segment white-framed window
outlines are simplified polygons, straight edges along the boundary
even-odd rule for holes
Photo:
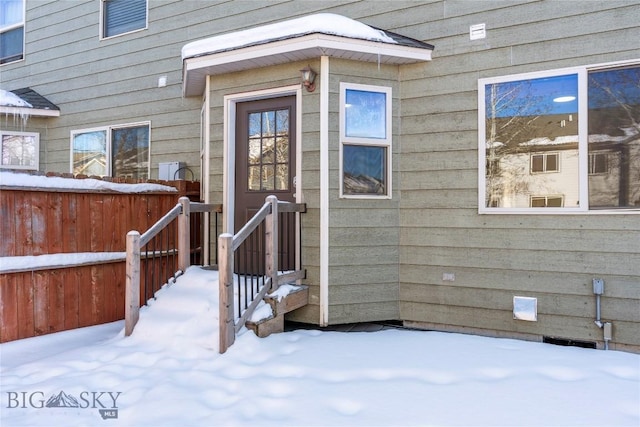
[[[595,153],[589,152],[589,167],[588,171],[589,175],[608,174],[608,154],[605,152]]]
[[[530,201],[530,207],[545,207],[543,208],[552,207],[562,207],[563,205],[564,199],[562,195],[550,195],[548,196],[531,196]]]
[[[391,106],[392,92],[390,87],[386,87],[346,83],[342,82],[340,88],[340,197],[347,198],[391,198],[391,165],[392,119]]]
[[[148,179],[150,164],[150,122],[110,126],[71,131],[71,164],[70,169],[73,174],[120,177],[136,179]]]
[[[530,168],[531,173],[538,173],[559,172],[559,157],[558,153],[538,153],[536,154],[531,154],[530,156],[531,164]]]
[[[640,212],[640,60],[611,64],[604,64],[480,79],[478,107],[479,115],[479,201],[479,213],[535,213],[587,212],[596,210]],[[563,195],[559,196],[538,196],[542,194]]]
[[[0,168],[7,169],[38,170],[39,166],[39,133],[21,132],[6,131],[2,130],[0,133],[0,139],[1,161]]]
[[[25,8],[25,0],[0,0],[0,64],[15,62],[24,59],[24,48]]]
[[[101,0],[101,38],[108,38],[145,29],[148,27],[148,4],[147,0]]]

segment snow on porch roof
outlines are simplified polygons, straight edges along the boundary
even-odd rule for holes
[[[369,62],[392,64],[412,63],[431,60],[432,45],[394,33],[378,29],[340,15],[325,13],[320,13],[290,20],[212,37],[187,44],[182,48],[183,70],[183,90],[184,96],[202,95],[204,89],[206,76],[226,73],[319,57],[323,55]]]
[[[10,91],[0,89],[0,113],[21,116],[57,117],[60,116],[60,109],[54,104],[31,88],[23,88]]]

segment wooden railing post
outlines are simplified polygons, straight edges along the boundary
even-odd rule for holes
[[[218,244],[219,267],[219,351],[222,355],[233,343],[235,339],[234,311],[232,302],[233,298],[233,266],[234,262],[233,239],[233,235],[227,233],[219,235]]]
[[[190,200],[186,197],[180,197],[179,202],[182,206],[181,213],[178,218],[178,269],[185,272],[190,265]]]
[[[271,203],[271,211],[265,220],[265,249],[266,275],[271,278],[271,291],[278,289],[278,235],[278,200],[276,196],[271,195],[266,198],[266,202]]]
[[[130,336],[139,318],[140,298],[140,233],[137,231],[130,231],[126,237],[126,269],[125,310],[125,336]]]

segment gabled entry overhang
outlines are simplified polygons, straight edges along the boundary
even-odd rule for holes
[[[204,89],[206,76],[240,71],[325,56],[384,64],[406,64],[431,60],[432,45],[387,31],[380,30],[339,15],[327,14],[317,14],[280,23],[213,37],[187,44],[182,48],[183,70],[183,93],[185,97],[202,95]]]

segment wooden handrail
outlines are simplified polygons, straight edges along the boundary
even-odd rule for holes
[[[192,202],[186,197],[181,197],[176,205],[142,235],[136,230],[128,232],[126,240],[126,278],[125,301],[125,336],[130,336],[139,318],[140,298],[140,278],[141,248],[148,243],[177,218],[178,222],[178,237],[177,241],[178,272],[174,273],[174,278],[180,272],[186,271],[190,263],[190,212],[209,212],[221,210],[219,205]],[[168,254],[176,250],[160,251]]]
[[[255,215],[234,235],[226,233],[220,235],[218,241],[219,267],[219,322],[220,326],[219,343],[219,352],[224,353],[235,342],[235,336],[254,312],[259,303],[265,296],[267,292],[276,290],[280,284],[287,283],[304,278],[305,274],[303,270],[278,274],[278,212],[306,212],[306,204],[300,204],[278,201],[276,196],[267,196],[265,203]],[[232,302],[233,290],[233,279],[234,253],[259,225],[265,220],[265,265],[267,278],[264,282],[262,287],[236,321]]]

